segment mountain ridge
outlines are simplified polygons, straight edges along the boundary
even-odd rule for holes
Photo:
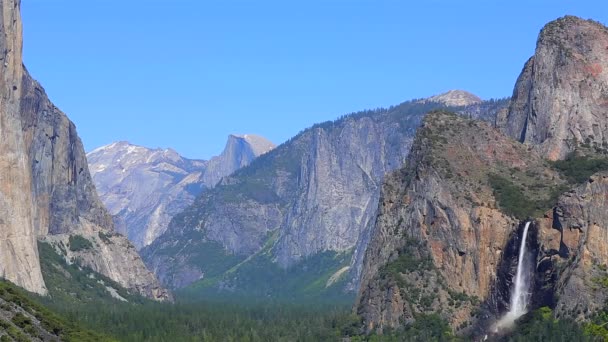
[[[353,258],[350,265],[340,264],[329,276],[349,265],[349,272],[341,271],[342,278],[350,281],[336,283],[353,291],[356,287],[369,224],[374,214],[381,179],[387,171],[398,167],[404,162],[415,130],[424,114],[429,110],[444,105],[433,102],[423,103],[413,99],[389,108],[354,113],[335,120],[313,125],[222,181],[213,191],[202,194],[192,205],[172,220],[168,231],[154,243],[141,251],[148,265],[170,287],[179,288],[200,280],[208,273],[217,277],[218,269],[212,267],[204,260],[223,260],[234,265],[262,251],[270,258],[270,262],[285,270],[324,252],[349,253]],[[497,111],[504,107],[506,101],[501,100],[457,108],[467,115],[472,115],[492,121]],[[227,288],[239,275],[230,273],[228,278],[217,282]],[[205,249],[218,251],[212,255],[200,252]],[[234,256],[237,260],[230,260],[226,255]]]
[[[273,148],[274,144],[260,136],[248,134],[243,136],[229,135],[226,146],[220,155],[209,160],[191,159],[183,157],[171,148],[158,148],[154,149],[132,144],[126,141],[115,142],[95,149],[88,153],[87,157],[93,180],[102,200],[113,216],[120,232],[127,236],[138,249],[147,246],[165,231],[171,218],[188,206],[201,191],[214,187],[221,178],[248,164],[259,155],[267,152]]]

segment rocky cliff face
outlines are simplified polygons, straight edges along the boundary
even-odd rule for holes
[[[279,147],[255,160],[251,165],[226,178],[213,190],[205,193],[187,210],[173,219],[167,232],[142,252],[146,261],[164,283],[174,287],[182,287],[208,274],[210,270],[198,251],[208,242],[216,242],[230,254],[238,255],[242,259],[256,255],[268,243],[272,248],[271,255],[274,262],[286,267],[310,255],[327,250],[344,251],[354,247],[361,228],[366,225],[372,214],[379,181],[388,168],[394,168],[401,164],[411,141],[411,130],[419,121],[419,116],[408,117],[404,112],[394,110],[375,113],[362,113],[336,121],[313,126]],[[176,252],[176,246],[188,246]]]
[[[519,224],[518,220],[499,207],[493,186],[496,179],[508,179],[530,192],[526,197],[550,201],[552,186],[562,183],[557,173],[549,169],[541,157],[506,137],[485,123],[474,121],[443,112],[435,112],[428,115],[418,133],[406,166],[387,177],[384,183],[378,214],[365,257],[357,306],[358,313],[364,318],[367,331],[394,328],[409,324],[420,314],[439,313],[455,327],[475,321],[473,309],[491,297],[493,287],[497,280],[497,271],[503,257],[503,250]],[[545,180],[549,186],[531,187],[539,179]]]
[[[256,160],[249,166],[224,179],[215,189],[204,194],[188,209],[173,219],[167,232],[142,252],[147,263],[165,284],[174,287],[181,287],[213,274],[217,277],[241,261],[245,264],[255,261],[257,256],[263,256],[282,269],[290,268],[323,252],[349,253],[353,257],[346,270],[342,264],[322,272],[329,278],[334,275],[343,277],[331,283],[355,290],[363,255],[377,206],[381,181],[386,173],[401,166],[405,160],[416,128],[427,111],[433,108],[442,107],[442,103],[413,101],[383,110],[356,113],[335,121],[316,125]],[[226,260],[225,254],[236,255],[237,259],[226,263],[222,270],[214,269],[207,260]],[[210,244],[219,245],[222,252],[212,256],[203,252]],[[229,288],[234,285],[220,281],[218,286]]]
[[[547,24],[540,33],[534,55],[526,64],[516,84],[511,105],[508,112],[498,118],[497,124],[506,134],[537,149],[542,155],[551,160],[563,159],[571,152],[581,145],[588,145],[593,148],[604,150],[608,147],[608,92],[608,74],[606,70],[608,66],[608,29],[599,23],[568,16]]]
[[[581,320],[591,318],[599,309],[604,309],[608,295],[608,273],[606,269],[608,262],[608,214],[606,210],[608,203],[608,173],[602,172],[593,176],[585,183],[562,195],[553,212],[538,220],[539,224],[539,240],[541,249],[537,257],[537,270],[552,275],[543,279],[554,279],[548,284],[553,286],[554,293],[551,304],[556,308],[556,316]]]
[[[54,243],[68,245],[70,236],[96,237],[101,234],[113,234],[114,226],[111,217],[99,199],[89,172],[85,152],[74,125],[63,113],[50,102],[42,87],[26,73],[22,81],[23,94],[20,108],[23,130],[26,137],[26,149],[32,176],[32,189],[35,212],[35,228],[39,238]],[[124,236],[116,236],[113,248],[94,248],[83,251],[80,259],[84,265],[111,278],[126,288],[138,290],[143,295],[160,300],[169,298],[168,293],[162,289],[155,277],[147,270],[141,259]]]
[[[190,205],[203,189],[212,188],[223,177],[248,164],[256,157],[271,150],[275,145],[261,137],[253,135],[236,136],[231,135],[222,154],[207,161],[186,159],[170,149],[150,149],[125,142],[117,142],[91,151],[87,156],[93,179],[102,200],[111,213],[122,226],[125,234],[138,249],[148,245],[166,231],[170,219]]]
[[[261,136],[249,134],[243,135],[230,135],[223,151],[219,156],[214,157],[209,160],[207,167],[201,178],[203,183],[208,187],[214,187],[222,178],[231,174],[235,171],[251,163],[255,158],[272,150],[275,146],[273,143]]]
[[[71,235],[111,233],[113,229],[111,217],[98,199],[89,173],[83,148],[73,123],[49,101],[42,87],[32,79],[22,65],[21,54],[21,25],[18,1],[3,0],[2,4],[4,36],[0,40],[5,46],[3,79],[5,83],[2,89],[2,144],[6,149],[2,156],[9,163],[3,164],[3,182],[2,208],[6,213],[1,232],[6,236],[1,240],[7,245],[2,248],[3,258],[0,262],[0,268],[6,278],[31,291],[42,293],[46,291],[40,268],[35,238],[67,241]],[[93,249],[89,252],[95,255],[95,261],[84,264],[116,280],[125,287],[138,290],[144,295],[160,299],[167,298],[168,294],[162,289],[153,275],[148,272],[136,252],[127,248],[128,242],[123,238],[125,245],[113,251]]]
[[[5,278],[33,292],[47,293],[40,269],[36,244],[35,211],[32,190],[32,172],[26,146],[27,133],[23,133],[20,110],[24,70],[22,66],[22,31],[20,13],[20,0],[0,2],[2,36],[0,36],[0,47],[2,60],[0,82],[0,133],[2,137],[0,146],[0,275]]]

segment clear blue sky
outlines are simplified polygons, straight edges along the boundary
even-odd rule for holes
[[[397,104],[407,99],[424,97],[456,88],[470,91],[484,98],[508,96],[526,59],[533,54],[537,34],[545,23],[565,14],[572,14],[606,23],[608,19],[608,1],[571,0],[387,1],[372,0],[242,1],[220,0],[23,0],[24,58],[29,71],[43,84],[51,98],[75,123],[87,150],[118,140],[124,140],[150,147],[171,147],[190,158],[206,158],[219,153],[229,133],[258,133],[279,144],[314,123],[332,119],[348,112]]]

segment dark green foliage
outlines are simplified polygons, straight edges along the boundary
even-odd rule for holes
[[[414,341],[448,341],[452,339],[453,335],[451,329],[445,320],[444,320],[437,314],[432,314],[430,315],[418,315],[415,322],[410,327],[409,325],[401,335],[403,340]]]
[[[608,341],[608,304],[603,309],[593,315],[591,322],[586,323],[584,326],[584,331],[587,336],[592,336],[602,341]]]
[[[249,302],[247,297],[235,294],[214,300],[196,301],[191,297],[183,297],[175,304],[155,303],[130,294],[116,284],[96,273],[76,265],[67,265],[50,244],[40,243],[39,247],[44,275],[51,297],[43,299],[46,304],[72,320],[93,329],[106,332],[122,341],[282,341],[318,341],[337,340],[341,335],[358,333],[361,326],[360,321],[350,313],[351,298],[344,304],[327,304],[318,299],[313,307],[310,300],[296,305],[288,299],[273,303],[266,298]],[[264,276],[272,276],[265,281],[277,292],[284,286],[294,286],[299,282],[308,286],[317,284],[314,280],[323,279],[320,283],[325,284],[326,275],[320,272],[330,265],[340,265],[351,258],[349,254],[335,255],[323,254],[299,266],[310,268],[307,278],[288,279],[290,271],[280,271],[283,273],[255,275],[258,266],[267,266],[261,263],[254,263],[241,274],[248,281],[253,281],[252,286],[261,286]],[[98,284],[99,279],[114,287],[129,303],[121,302],[111,298],[103,285]]]
[[[399,254],[398,258],[395,260],[386,264],[380,271],[381,276],[386,275],[390,276],[394,278],[401,273],[408,273],[413,271],[422,270],[427,270],[431,268],[432,264],[431,260],[427,258],[423,259],[418,258],[406,252],[404,252]]]
[[[234,255],[227,251],[220,243],[210,241],[199,244],[195,251],[193,246],[192,250],[183,254],[189,255],[191,262],[195,265],[199,265],[207,277],[212,278],[221,274],[243,260],[243,257]]]
[[[98,234],[99,238],[105,243],[108,244],[112,244],[112,242],[110,238],[112,237],[112,234],[110,233],[108,234],[101,231]]]
[[[259,304],[215,302],[208,302],[164,304],[150,302],[138,305],[123,303],[108,305],[81,305],[64,307],[64,313],[71,319],[80,321],[90,327],[107,333],[122,341],[144,341],[148,342],[161,341],[336,341],[346,333],[358,333],[361,324],[357,317],[350,313],[349,307],[325,305],[316,307],[285,304]]]
[[[33,295],[27,293],[21,289],[5,281],[0,281],[0,299],[9,303],[12,303],[26,312],[36,318],[42,328],[48,332],[64,341],[111,341],[111,339],[96,333],[81,328],[72,321],[65,320],[43,306],[36,300],[31,298]],[[11,320],[14,325],[6,321],[0,319],[0,328],[5,331],[16,341],[30,341],[31,339],[26,336],[26,333],[32,336],[38,336],[39,330],[36,326],[37,324],[32,319],[21,312],[16,312]]]
[[[535,210],[535,203],[527,198],[522,190],[507,179],[496,175],[490,175],[489,178],[490,184],[494,191],[494,194],[497,199],[499,204],[507,214],[514,216],[520,219],[525,219],[532,216]]]
[[[386,331],[381,335],[372,334],[372,335],[352,340],[355,341],[386,342],[391,341],[397,342],[402,341],[422,342],[446,341],[459,341],[459,339],[454,336],[451,329],[445,320],[436,314],[432,314],[428,315],[417,315],[414,323],[405,327],[404,328],[392,331]]]
[[[592,341],[599,341],[603,340],[595,337],[586,335],[579,325],[569,320],[555,320],[552,315],[551,311],[548,307],[544,307],[530,313],[519,319],[516,329],[508,335],[504,337],[500,340],[506,342],[543,341],[575,341],[579,342]]]
[[[164,255],[176,256],[178,252],[188,258],[190,264],[195,265],[200,268],[205,275],[206,280],[219,276],[242,261],[244,257],[232,254],[223,247],[220,243],[212,241],[205,241],[201,232],[197,230],[188,230],[183,237],[184,241],[189,241],[185,244],[179,244],[167,247],[161,250]]]
[[[362,320],[352,313],[349,305],[310,304],[300,305],[283,302],[250,303],[245,300],[240,302],[210,301],[182,303],[171,305],[148,302],[142,305],[134,305],[123,303],[94,307],[90,305],[66,307],[65,312],[69,318],[80,321],[90,327],[104,331],[122,341],[290,341],[338,341],[345,337],[350,337],[354,341],[456,341],[447,323],[437,315],[417,315],[415,323],[403,329],[387,332],[383,335],[362,335]]]
[[[379,271],[381,277],[388,277],[395,280],[399,280],[400,278],[399,274],[404,273],[408,273],[416,271],[433,270],[433,263],[428,256],[420,256],[420,250],[423,250],[420,245],[420,241],[413,238],[406,238],[403,246],[399,250],[397,259],[389,262],[383,267]]]
[[[112,285],[129,303],[120,302],[111,298],[103,286],[97,283],[102,278],[105,284],[111,284],[102,276],[84,268],[73,265],[67,265],[49,244],[40,243],[39,247],[45,280],[51,294],[51,298],[44,298],[45,303],[70,319],[93,329],[105,332],[122,341],[325,341],[338,340],[340,336],[360,333],[361,321],[350,312],[352,297],[340,303],[327,301],[328,296],[315,301],[309,300],[296,304],[288,298],[280,301],[271,301],[267,297],[255,300],[236,294],[213,300],[193,300],[193,296],[179,297],[176,304],[156,303],[131,295],[117,285]],[[235,273],[243,276],[246,281],[253,281],[250,286],[259,288],[263,282],[277,292],[283,288],[295,287],[301,281],[300,290],[305,291],[308,286],[325,285],[327,268],[340,266],[350,259],[350,254],[344,253],[340,255],[322,254],[297,266],[310,269],[306,277],[289,279],[291,271],[283,270],[278,273],[255,274],[259,267],[266,267],[264,258],[252,264],[241,273]]]
[[[569,182],[574,183],[582,183],[586,181],[595,173],[608,170],[608,159],[604,158],[595,158],[584,156],[571,155],[566,159],[552,162],[553,167],[565,175]]]
[[[15,325],[21,328],[25,328],[26,326],[30,326],[32,323],[31,319],[27,317],[21,313],[18,313],[13,316],[12,321]]]
[[[326,300],[343,300],[352,301],[352,296],[344,294],[341,289],[345,283],[339,281],[332,286],[326,287],[328,279],[337,271],[350,263],[351,253],[337,253],[328,251],[314,255],[286,269],[279,267],[276,263],[272,262],[268,254],[257,255],[241,265],[223,274],[224,276],[203,280],[179,292],[183,295],[193,298],[216,298],[253,296],[259,298],[272,298],[284,300],[309,300],[313,298],[322,298]],[[218,291],[217,287],[219,283],[235,288],[229,292]]]
[[[80,235],[70,235],[69,240],[69,247],[70,251],[76,252],[93,248],[93,246],[92,242]]]
[[[488,175],[490,185],[493,189],[494,193],[499,205],[504,212],[517,218],[523,220],[541,215],[545,211],[552,207],[557,200],[558,196],[567,189],[563,186],[554,186],[549,192],[549,198],[542,198],[536,197],[530,200],[523,189],[508,179],[495,174]]]

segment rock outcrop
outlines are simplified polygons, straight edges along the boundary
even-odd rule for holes
[[[207,187],[214,187],[222,178],[231,174],[235,171],[249,164],[257,157],[270,151],[276,147],[273,143],[261,136],[250,134],[242,135],[230,135],[223,151],[220,155],[210,159],[204,172],[201,178],[203,184]]]
[[[3,35],[0,39],[4,53],[4,65],[1,109],[3,158],[7,160],[2,165],[2,201],[0,208],[4,213],[0,229],[3,243],[0,264],[4,277],[31,291],[41,293],[46,292],[38,258],[36,239],[62,240],[67,241],[71,235],[111,233],[113,229],[112,219],[99,200],[90,176],[83,147],[72,122],[50,102],[43,89],[29,74],[22,65],[20,1],[2,0]],[[124,237],[116,237],[123,240],[123,248],[91,250],[96,261],[83,264],[115,280],[127,288],[139,290],[141,294],[157,299],[166,299],[169,295],[149,272],[136,252]]]
[[[497,125],[508,135],[537,149],[542,155],[551,160],[563,159],[571,152],[582,145],[605,151],[608,147],[608,61],[608,29],[600,23],[569,16],[548,23],[542,30],[538,38],[535,54],[526,64],[516,83],[511,104],[508,112],[498,118]]]
[[[170,219],[190,205],[202,190],[214,187],[221,178],[229,175],[238,169],[248,164],[258,156],[271,150],[275,146],[264,138],[253,135],[236,136],[231,135],[222,154],[208,161],[187,159],[171,149],[151,149],[122,142],[118,142],[95,149],[87,154],[90,170],[101,199],[120,225],[131,242],[139,249],[150,244],[166,231]]]
[[[537,258],[537,272],[551,275],[542,279],[553,279],[552,283],[544,283],[545,287],[552,286],[553,292],[552,302],[544,303],[556,307],[556,316],[580,320],[588,319],[605,307],[608,296],[608,272],[606,266],[608,262],[608,201],[608,173],[600,172],[572,190],[563,194],[553,212],[547,213],[544,218],[538,218],[540,251]]]
[[[447,106],[453,107],[468,106],[481,103],[484,101],[477,96],[469,92],[461,90],[450,90],[448,92],[432,96],[424,100],[425,101],[441,103]]]
[[[418,133],[405,167],[386,177],[377,216],[366,253],[356,311],[363,317],[367,331],[395,328],[412,323],[417,315],[438,313],[454,327],[464,326],[476,321],[475,310],[481,303],[490,299],[503,256],[503,250],[519,225],[519,221],[501,208],[509,203],[499,203],[495,196],[496,179],[504,179],[525,190],[519,200],[525,203],[527,198],[550,202],[553,187],[564,183],[556,172],[550,169],[542,158],[522,145],[506,137],[485,123],[462,118],[445,112],[435,112],[428,115]],[[540,186],[535,182],[546,182]]]

